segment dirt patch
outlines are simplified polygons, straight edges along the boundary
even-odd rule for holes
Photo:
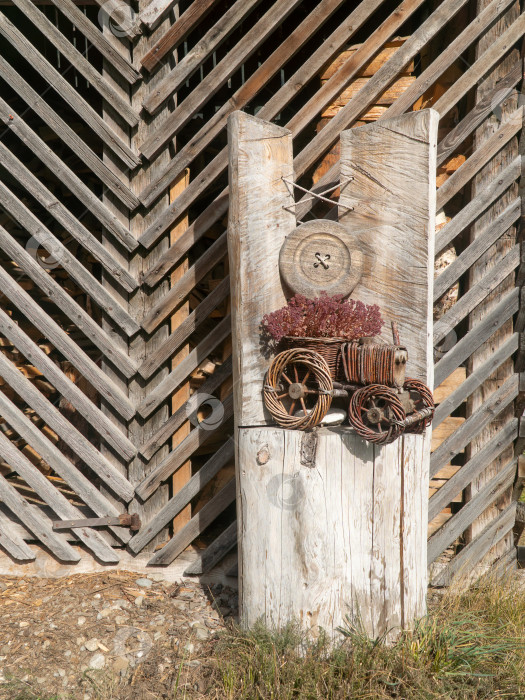
[[[0,585],[0,698],[8,700],[77,700],[142,699],[188,697],[208,697],[207,679],[211,678],[215,669],[213,651],[218,635],[237,617],[237,592],[219,584],[210,587],[187,581],[175,585],[127,572],[113,572],[108,574],[78,575],[62,579],[50,579],[1,577]]]

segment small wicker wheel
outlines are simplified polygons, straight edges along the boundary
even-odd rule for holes
[[[403,432],[403,428],[390,422],[391,420],[402,421],[406,417],[404,409],[395,391],[383,385],[371,384],[356,391],[351,397],[349,407],[349,422],[359,435],[368,441],[377,444],[389,444],[399,437]]]
[[[404,384],[403,388],[410,393],[410,397],[414,403],[416,412],[424,408],[430,408],[434,409],[435,406],[431,390],[422,382],[416,379],[407,378]],[[412,426],[406,428],[406,432],[420,434],[424,432],[425,428],[431,424],[433,417],[433,412],[432,415],[420,421]]]
[[[290,429],[308,430],[319,424],[327,413],[332,401],[331,393],[333,386],[330,371],[326,362],[319,354],[313,351],[296,348],[279,353],[273,360],[266,375],[263,392],[265,404],[274,419],[280,426]],[[295,407],[303,409],[304,416],[294,416]]]

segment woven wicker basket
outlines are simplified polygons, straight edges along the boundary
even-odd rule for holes
[[[286,336],[281,340],[282,349],[300,348],[315,351],[324,358],[329,368],[331,376],[334,381],[345,381],[344,373],[341,354],[341,346],[349,340],[342,338],[322,338],[296,337]]]

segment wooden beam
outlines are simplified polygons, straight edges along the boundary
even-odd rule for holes
[[[237,545],[237,522],[235,519],[205,550],[189,568],[185,570],[184,575],[201,575],[209,571],[227,554]]]

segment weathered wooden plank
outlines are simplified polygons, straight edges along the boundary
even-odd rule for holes
[[[3,294],[10,299],[14,306],[24,313],[27,317],[79,371],[92,385],[120,414],[129,420],[135,413],[135,409],[127,397],[76,344],[58,325],[50,316],[45,314],[27,292],[12,279],[4,269],[0,267],[0,283]]]
[[[13,131],[21,140],[56,176],[60,178],[71,191],[93,214],[129,251],[137,247],[137,243],[131,236],[129,232],[114,215],[112,215],[98,198],[56,155],[18,115],[4,100],[0,97],[0,119],[4,125]]]
[[[26,273],[54,302],[75,324],[102,352],[112,362],[127,376],[132,376],[137,370],[128,357],[118,350],[111,341],[110,337],[101,329],[86,311],[80,307],[60,285],[49,275],[44,270],[32,256],[14,240],[4,228],[0,225],[0,246]]]
[[[491,271],[464,294],[458,300],[441,318],[434,323],[434,345],[438,345],[457,325],[463,319],[489,294],[495,290],[498,286],[518,265],[520,261],[519,245],[515,245],[496,265]]]
[[[53,510],[62,519],[76,519],[84,517],[82,512],[70,503],[66,497],[23,455],[6,436],[0,433],[0,453],[2,457],[24,480]],[[100,560],[106,563],[118,563],[119,559],[117,552],[107,545],[101,536],[94,530],[87,528],[75,528],[74,533]]]
[[[438,300],[492,245],[499,240],[504,233],[517,221],[521,214],[521,200],[519,197],[513,201],[491,222],[487,224],[485,228],[479,235],[434,281],[434,301]]]
[[[0,76],[15,89],[17,93],[43,120],[78,156],[125,205],[134,209],[140,204],[138,198],[126,187],[120,182],[98,156],[42,98],[4,58],[0,55]],[[86,20],[92,26],[90,21]]]
[[[84,227],[80,220],[71,213],[29,170],[23,163],[0,142],[0,154],[3,164],[16,179],[22,185],[47,209],[60,224],[96,258],[114,278],[118,282],[128,291],[133,291],[137,288],[138,284],[128,271],[113,258],[102,244]]]
[[[117,114],[131,126],[137,125],[139,119],[138,115],[132,110],[129,103],[114,92],[104,78],[73,44],[64,36],[30,0],[12,0],[14,4],[33,25],[44,34],[46,38],[69,62],[113,108]]]
[[[236,546],[237,540],[237,521],[235,520],[215,539],[189,568],[184,571],[185,575],[201,575],[209,571],[227,554]]]
[[[440,444],[431,455],[430,464],[430,476],[432,477],[458,453],[496,417],[511,402],[517,397],[519,388],[518,375],[511,375],[502,385],[499,389],[486,398],[485,402],[479,406],[455,432]]]
[[[188,402],[169,417],[167,421],[140,447],[140,451],[143,456],[149,459],[171,436],[182,424],[187,419],[188,415],[192,415],[198,410],[199,406],[200,396],[213,394],[232,374],[232,362],[230,357],[223,364],[216,368],[213,374],[199,387],[199,391],[192,394]]]
[[[495,108],[507,99],[514,89],[516,85],[523,77],[523,65],[521,60],[516,62],[504,78],[498,81],[494,88],[486,93],[481,99],[477,100],[476,104],[470,112],[449,132],[438,146],[437,166],[440,165],[455,152],[463,141],[479,126],[481,122],[493,112]]]
[[[261,388],[268,362],[260,341],[260,325],[263,315],[282,306],[286,302],[279,271],[279,252],[287,234],[296,228],[295,216],[289,209],[294,200],[283,178],[293,178],[291,132],[240,112],[236,112],[229,118],[228,131],[230,155],[230,181],[231,201],[228,224],[228,246],[230,266],[233,344],[238,350],[233,365],[236,425],[241,426],[265,425],[269,416],[264,406]]]
[[[500,454],[517,437],[518,429],[518,420],[514,419],[502,428],[483,448],[453,475],[429,500],[429,510],[428,517],[430,522],[441,510],[448,505],[457,494],[465,488],[485,469],[487,464]]]
[[[123,78],[132,85],[140,79],[140,74],[126,57],[112,46],[103,33],[99,31],[95,24],[89,20],[87,16],[82,12],[72,0],[50,0],[61,12],[89,41],[100,53],[106,60],[110,62]]]
[[[438,189],[436,206],[437,210],[443,208],[447,202],[469,182],[489,160],[493,158],[508,142],[515,135],[521,130],[523,122],[523,107],[520,107],[489,139],[467,159],[465,163],[448,178]]]
[[[262,64],[206,124],[175,156],[173,160],[152,185],[140,194],[141,201],[148,205],[166,188],[173,177],[191,162],[196,155],[216,136],[226,124],[227,117],[234,111],[240,109],[253,99],[283,65],[325,22],[333,11],[340,5],[339,0],[321,0],[312,12]],[[384,0],[366,0],[360,4],[304,62],[277,92],[271,96],[259,113],[260,118],[270,120],[278,114],[312,78],[316,76],[327,61],[335,55]],[[169,133],[162,138],[169,138]]]
[[[340,220],[349,226],[356,240],[356,246],[363,254],[363,273],[353,292],[354,296],[366,303],[378,303],[384,320],[397,321],[402,342],[410,348],[407,374],[432,384],[428,360],[432,355],[431,298],[433,247],[435,223],[435,157],[437,137],[438,115],[432,110],[423,110],[349,130],[341,133],[341,177],[353,179],[350,187],[342,189],[339,204],[355,209],[345,214],[341,205]],[[387,322],[383,332],[390,341],[391,331]],[[414,199],[413,192],[418,191],[418,197]]]
[[[231,459],[234,454],[234,440],[228,439],[224,444],[192,477],[168,502],[128,543],[131,550],[135,552],[141,551],[146,544],[182,510]]]
[[[10,519],[6,517],[3,513],[0,513],[0,547],[4,549],[8,554],[16,560],[23,561],[34,561],[36,557],[34,553],[24,541],[20,535],[14,531],[13,525]]]
[[[485,528],[476,538],[465,547],[442,569],[432,576],[431,582],[432,586],[448,586],[456,576],[465,577],[480,575],[481,571],[477,575],[474,568],[485,555],[513,529],[515,520],[516,506],[514,502],[504,510],[494,519]]]
[[[56,237],[43,224],[4,184],[0,181],[0,206],[43,246],[79,286],[83,290],[130,336],[136,333],[140,328],[139,324],[118,304],[111,297],[98,281]]]
[[[516,332],[508,341],[508,342],[496,351],[488,358],[484,364],[479,367],[472,373],[446,398],[436,408],[432,424],[434,429],[444,420],[477,388],[490,376],[494,373],[501,364],[510,357],[518,348],[518,335]]]
[[[189,375],[199,364],[208,355],[229,335],[231,326],[231,317],[229,315],[222,319],[219,323],[181,362],[177,367],[173,370],[153,389],[148,394],[145,398],[138,406],[136,410],[143,418],[147,418]]]
[[[79,412],[102,437],[118,451],[122,453],[127,459],[131,459],[137,451],[130,441],[108,419],[98,408],[58,367],[9,317],[4,311],[0,308],[0,332],[14,344],[33,366],[40,370],[55,387]]]
[[[142,10],[139,15],[138,21],[146,26],[151,31],[157,27],[159,23],[163,20],[166,14],[172,9],[174,5],[178,4],[177,0],[152,0]]]
[[[518,310],[519,302],[519,291],[517,288],[505,296],[489,314],[475,327],[464,336],[435,366],[435,386],[439,385],[449,374],[461,364],[483,343],[489,338]]]
[[[51,525],[37,509],[30,505],[2,475],[0,475],[0,498],[5,505],[11,510],[36,537],[39,541],[43,544],[61,560],[66,561],[76,562],[80,560],[80,556],[67,542],[64,536],[53,532]]]
[[[136,167],[140,161],[138,157],[115,133],[93,109],[32,45],[6,17],[3,13],[0,17],[0,35],[7,39],[16,50],[38,70],[51,86],[57,90],[69,103],[83,120],[95,131],[109,148],[130,168]]]
[[[141,375],[146,379],[150,377],[175,351],[193,332],[228,295],[230,290],[230,279],[227,275],[220,283],[197,307],[170,335],[164,344],[155,352],[148,356],[138,370]]]
[[[472,500],[468,502],[434,534],[428,541],[428,551],[427,556],[429,565],[462,534],[473,521],[489,506],[493,503],[512,485],[516,471],[516,460],[512,460],[481,489]]]
[[[209,501],[190,521],[185,527],[181,530],[160,550],[152,557],[148,564],[152,566],[159,565],[168,565],[207,527],[234,501],[236,496],[235,479],[231,479],[226,486]]]
[[[162,482],[169,478],[174,471],[191,456],[192,453],[214,435],[216,430],[223,427],[233,414],[233,394],[230,394],[222,403],[224,412],[222,417],[221,426],[211,431],[208,426],[198,426],[193,429],[185,440],[153,469],[136,488],[136,494],[141,498],[146,498],[153,494]]]
[[[151,72],[170,50],[176,47],[198,23],[202,21],[212,8],[216,0],[194,0],[187,9],[172,25],[146,54],[142,57],[141,62],[142,66],[147,70]],[[146,25],[147,23],[141,14],[141,19]]]
[[[94,0],[101,8],[101,21],[104,25],[104,28],[111,27],[118,31],[119,36],[126,36],[132,41],[142,34],[141,22],[137,20],[137,14],[128,2],[108,5],[107,0]]]
[[[71,463],[54,444],[50,442],[40,430],[32,423],[28,417],[0,391],[0,410],[7,423],[29,444],[35,449],[38,453],[53,469],[98,516],[118,516],[120,511],[106,499],[104,495],[78,470]],[[110,528],[122,542],[127,542],[130,538],[129,532],[123,528]]]
[[[132,486],[100,453],[59,411],[54,405],[50,403],[16,367],[13,363],[0,352],[0,374],[12,389],[42,417],[52,430],[56,432],[80,458],[88,464],[113,491],[126,501],[130,501],[134,494]]]

